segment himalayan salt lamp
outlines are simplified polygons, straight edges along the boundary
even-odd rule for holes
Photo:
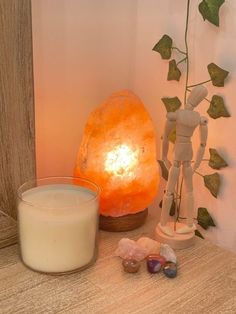
[[[147,207],[153,200],[157,192],[159,182],[159,178],[156,157],[156,151],[155,136],[152,122],[140,99],[133,92],[124,90],[113,94],[103,103],[94,110],[90,115],[87,122],[77,158],[74,175],[90,179],[97,183],[102,188],[100,203],[100,228],[109,231],[124,231],[131,230],[143,224],[147,215]]]

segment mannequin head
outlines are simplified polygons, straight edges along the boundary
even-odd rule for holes
[[[207,96],[208,92],[205,86],[201,85],[194,87],[191,91],[187,100],[187,104],[185,105],[185,109],[192,110]]]

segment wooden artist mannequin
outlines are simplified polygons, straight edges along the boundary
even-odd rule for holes
[[[207,96],[207,89],[201,85],[196,87],[191,91],[184,109],[180,109],[174,112],[167,113],[167,119],[163,136],[162,151],[162,159],[167,167],[170,168],[168,180],[162,206],[161,218],[158,226],[164,234],[170,237],[174,237],[174,230],[168,225],[170,208],[172,204],[176,185],[180,174],[180,169],[182,165],[183,178],[186,190],[186,224],[180,228],[176,230],[176,233],[183,234],[193,232],[196,228],[194,224],[194,208],[193,185],[192,179],[194,171],[199,167],[204,155],[208,131],[207,118],[194,111],[194,108]],[[172,166],[167,157],[169,146],[168,136],[175,125],[176,129],[176,140],[174,150],[174,160]],[[200,137],[200,143],[193,166],[192,168],[191,164],[193,154],[191,138],[195,130],[199,125]]]

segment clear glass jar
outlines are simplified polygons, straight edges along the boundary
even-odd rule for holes
[[[18,228],[21,258],[23,263],[33,270],[46,273],[55,274],[62,274],[84,269],[90,265],[96,260],[97,254],[97,242],[99,207],[99,199],[100,189],[96,184],[88,180],[82,178],[64,177],[48,177],[29,181],[23,184],[18,190]]]

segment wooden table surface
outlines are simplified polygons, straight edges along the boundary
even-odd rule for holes
[[[136,239],[141,235],[151,235],[149,231],[153,231],[157,220],[151,213],[144,227],[128,233],[112,233],[100,232],[99,257],[95,265],[82,272],[63,276],[51,276],[32,272],[22,265],[18,256],[18,246],[14,245],[0,250],[0,313],[21,313],[25,314],[50,313],[113,313],[143,313],[147,314],[156,313],[169,314],[176,313],[187,314],[198,313],[211,313],[218,314],[236,313],[236,259],[235,255],[212,244],[205,240],[197,239],[194,247],[177,252],[179,265],[177,279],[168,279],[161,273],[153,275],[147,273],[145,263],[142,264],[141,271],[136,274],[128,274],[123,272],[120,259],[113,256],[115,249],[120,238],[125,237]]]

